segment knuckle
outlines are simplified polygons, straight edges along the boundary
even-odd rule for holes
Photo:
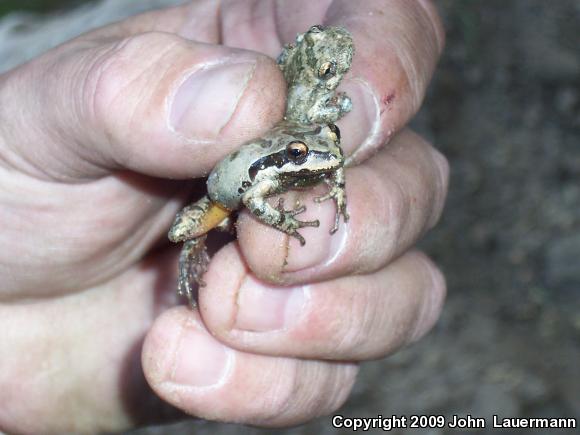
[[[92,63],[85,84],[85,93],[86,101],[90,101],[89,108],[93,119],[104,124],[105,128],[126,121],[127,116],[133,112],[127,108],[127,102],[131,102],[130,93],[140,94],[140,90],[147,86],[155,86],[150,75],[144,74],[145,70],[158,63],[168,51],[174,49],[177,44],[186,44],[181,38],[167,33],[159,32],[149,32],[133,35],[102,47]]]
[[[407,342],[411,343],[416,341],[422,337],[429,331],[430,331],[437,321],[442,311],[444,302],[446,297],[446,281],[443,273],[427,255],[419,251],[412,252],[421,265],[424,271],[425,279],[423,286],[422,306],[418,313],[414,327],[407,338]]]
[[[389,186],[388,191],[386,213],[385,219],[390,228],[392,238],[398,239],[400,237],[403,230],[403,224],[408,221],[409,213],[409,205],[408,196],[403,186],[392,177],[389,181]]]
[[[358,272],[378,269],[395,256],[400,248],[404,234],[410,210],[409,197],[404,188],[397,178],[397,174],[385,176],[385,166],[396,170],[391,163],[377,159],[376,165],[370,164],[364,172],[360,171],[361,184],[365,190],[359,195],[363,202],[363,209],[372,203],[372,214],[362,214],[365,221],[360,228],[364,238],[371,235],[375,242],[360,251],[356,262],[359,268]],[[390,175],[394,171],[389,171]]]
[[[328,403],[324,414],[328,414],[333,412],[340,408],[347,400],[351,392],[357,377],[359,370],[358,364],[352,363],[337,363],[335,373],[331,376],[329,381],[331,385]]]
[[[338,354],[352,354],[356,355],[359,351],[363,351],[368,348],[369,343],[372,339],[376,326],[377,315],[376,306],[371,300],[371,295],[363,288],[357,293],[357,297],[353,300],[350,306],[350,311],[343,316],[346,320],[341,323],[341,327],[335,332],[335,343],[336,341],[335,352]]]
[[[433,158],[437,167],[440,180],[440,186],[442,191],[446,192],[448,186],[450,171],[450,167],[449,163],[447,159],[440,151],[435,148],[432,148],[433,154]]]
[[[419,0],[419,4],[422,6],[426,13],[433,28],[434,35],[440,52],[442,51],[445,45],[445,31],[443,23],[439,14],[436,6],[433,0]]]
[[[421,253],[421,254],[429,272],[431,281],[431,287],[433,294],[432,302],[434,309],[436,309],[438,313],[442,310],[443,303],[445,299],[447,286],[445,276],[439,267],[425,254]]]
[[[373,292],[371,288],[361,285],[357,290],[356,296],[348,299],[349,303],[345,303],[344,287],[339,293],[344,295],[333,301],[327,301],[325,310],[317,311],[315,315],[309,316],[306,327],[315,337],[318,350],[327,360],[342,360],[346,354],[350,357],[357,357],[366,353],[371,345],[378,327],[379,315],[376,302],[373,298]],[[326,294],[327,291],[336,291],[336,288],[329,288],[321,293]]]
[[[298,398],[296,392],[298,364],[298,360],[280,359],[271,368],[268,374],[264,373],[264,379],[270,379],[260,400],[256,400],[247,411],[246,422],[266,425],[270,422],[275,422],[291,411],[293,404],[297,403]]]
[[[437,179],[434,204],[433,205],[432,212],[428,224],[428,228],[431,228],[436,225],[442,215],[446,200],[448,190],[450,173],[450,166],[448,161],[444,155],[436,149],[432,147],[432,153],[437,172]]]
[[[346,400],[352,388],[358,372],[358,365],[350,363],[332,363],[321,361],[302,361],[292,360],[287,363],[292,366],[289,370],[275,373],[277,383],[270,384],[268,394],[266,394],[260,407],[256,407],[252,420],[266,426],[289,422],[302,422],[333,411],[340,407]]]

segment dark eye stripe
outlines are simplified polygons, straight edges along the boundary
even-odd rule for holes
[[[306,158],[301,162],[296,162],[289,159],[286,150],[284,150],[265,156],[254,162],[250,167],[248,171],[248,175],[253,182],[255,178],[260,171],[274,166],[278,168],[281,168],[288,163],[292,163],[298,166],[306,161]],[[321,160],[331,160],[332,156],[329,152],[310,150],[308,155],[316,155]],[[307,169],[303,169],[300,171],[304,174],[311,172]]]

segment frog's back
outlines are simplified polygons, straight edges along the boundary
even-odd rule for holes
[[[224,158],[211,172],[207,181],[208,195],[211,199],[229,210],[236,210],[240,208],[243,194],[251,186],[252,182],[249,170],[254,162],[258,160],[264,153],[264,149],[269,147],[272,142],[267,139],[258,139],[244,145]]]

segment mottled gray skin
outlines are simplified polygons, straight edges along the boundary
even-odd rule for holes
[[[303,245],[305,241],[296,230],[306,224],[293,218],[297,211],[286,211],[270,206],[266,201],[266,197],[285,192],[290,189],[309,187],[324,182],[328,183],[335,192],[331,197],[337,202],[337,217],[341,214],[346,218],[346,208],[343,167],[344,159],[340,144],[338,128],[333,125],[300,125],[284,122],[278,125],[261,138],[250,142],[231,154],[219,163],[210,174],[208,181],[208,195],[211,200],[230,210],[238,210],[243,204],[261,221],[299,239]],[[297,159],[292,157],[288,151],[288,145],[297,142],[305,144],[308,149],[307,154]],[[318,226],[318,220],[307,224]]]
[[[319,221],[299,221],[294,217],[307,209],[303,206],[285,211],[281,198],[275,208],[266,201],[268,197],[294,189],[306,188],[322,183],[329,185],[329,192],[315,201],[334,200],[338,208],[331,234],[338,229],[340,215],[347,222],[344,166],[344,158],[340,143],[340,133],[334,123],[351,109],[351,101],[346,95],[334,92],[345,73],[349,70],[354,50],[351,35],[343,28],[314,26],[308,32],[298,35],[295,44],[286,46],[278,61],[288,83],[288,102],[284,120],[263,136],[248,142],[219,162],[208,178],[208,195],[179,212],[169,232],[169,239],[174,242],[185,241],[180,258],[179,293],[187,297],[192,306],[196,306],[193,282],[204,285],[202,278],[209,261],[205,245],[207,222],[214,222],[208,218],[216,208],[232,212],[246,206],[258,220],[296,238],[304,245],[305,241],[298,229],[309,226],[319,226]],[[215,229],[230,228],[231,219],[225,218]]]
[[[278,59],[278,63],[283,72],[288,84],[287,106],[285,119],[302,124],[321,123],[334,123],[352,108],[351,100],[343,93],[334,92],[350,68],[354,51],[354,45],[350,33],[341,27],[333,27],[313,26],[305,33],[298,35],[295,43],[286,45]]]

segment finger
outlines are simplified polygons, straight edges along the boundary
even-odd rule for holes
[[[382,357],[419,338],[429,331],[439,317],[445,295],[445,281],[436,266],[419,252],[409,252],[375,274],[352,276],[310,285],[287,287],[270,286],[258,280],[245,268],[237,250],[232,245],[217,255],[206,276],[207,286],[200,292],[200,309],[205,324],[222,342],[243,351],[307,358],[346,360],[363,360]]]
[[[320,219],[321,225],[317,228],[306,228],[299,230],[306,239],[306,246],[302,246],[294,239],[268,226],[259,224],[247,211],[241,214],[238,226],[238,237],[241,249],[249,266],[256,275],[267,281],[287,284],[300,283],[330,279],[354,273],[367,273],[379,269],[413,245],[424,232],[435,224],[441,215],[447,191],[449,169],[445,158],[429,144],[410,131],[404,131],[374,157],[361,165],[348,169],[346,173],[347,207],[350,217],[347,223],[341,222],[337,233],[330,235],[336,211],[335,205],[330,200],[319,205],[312,202],[313,192],[300,193],[300,204],[307,204],[307,211],[297,216],[302,220]]]
[[[143,352],[143,365],[145,374],[152,387],[160,397],[188,413],[206,419],[250,424],[269,427],[295,425],[336,410],[344,402],[352,387],[358,369],[355,364],[325,362],[273,357],[240,352],[225,346],[219,342],[206,330],[197,314],[184,307],[180,307],[168,311],[158,318],[146,339]]]
[[[281,118],[284,107],[285,82],[275,62],[271,59],[253,52],[188,41],[176,35],[152,32],[102,43],[84,39],[73,41],[4,76],[0,84],[0,122],[3,126],[2,139],[8,149],[2,153],[9,165],[40,177],[57,179],[99,177],[112,169],[127,168],[150,175],[171,178],[192,178],[207,173],[220,158],[244,141],[259,135]]]
[[[28,298],[51,298],[95,286],[114,278],[141,260],[154,245],[160,243],[160,236],[165,233],[194,183],[181,183],[153,178],[127,171],[87,183],[56,183],[30,179],[13,171],[0,170],[0,220],[2,226],[0,240],[0,302]]]
[[[325,24],[339,25],[348,29],[353,36],[356,50],[350,74],[342,87],[353,99],[353,111],[338,124],[344,132],[343,144],[346,152],[351,155],[347,163],[351,164],[365,160],[404,126],[420,107],[444,43],[444,34],[441,23],[433,6],[428,0],[371,0],[363,2],[353,2],[349,0],[335,0],[327,11]]]
[[[211,0],[186,1],[183,5],[152,10],[127,18],[121,22],[101,27],[88,33],[84,36],[91,40],[113,38],[120,39],[148,32],[162,32],[173,33],[188,39],[200,42],[215,44],[221,43],[220,3]]]
[[[157,422],[171,417],[175,418],[177,413],[155,396],[145,381],[140,363],[141,341],[158,314],[176,303],[174,289],[177,252],[163,250],[105,285],[60,298],[0,304],[0,428],[8,433],[109,433],[125,430],[139,424]]]

